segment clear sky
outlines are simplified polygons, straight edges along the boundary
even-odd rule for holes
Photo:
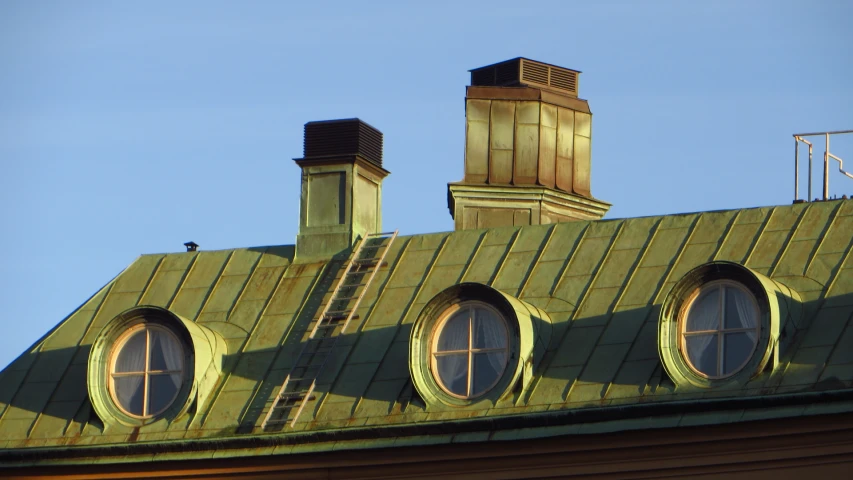
[[[1,368],[10,362],[141,254],[183,251],[183,241],[194,240],[205,250],[294,243],[298,223],[299,171],[291,159],[301,156],[304,122],[358,116],[385,134],[384,164],[392,173],[384,183],[384,227],[409,234],[452,230],[446,202],[446,184],[463,177],[464,95],[469,69],[520,56],[580,70],[580,97],[588,99],[593,113],[592,195],[614,204],[606,219],[790,203],[793,198],[793,132],[853,129],[853,1],[721,1],[709,2],[569,1],[287,2],[164,2],[20,1],[0,2],[0,234]],[[831,150],[853,163],[853,138],[834,140]],[[853,182],[834,172],[830,194],[853,194]]]

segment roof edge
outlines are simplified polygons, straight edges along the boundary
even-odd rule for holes
[[[189,460],[194,456],[192,452],[248,449],[279,446],[330,443],[352,440],[370,441],[399,437],[409,437],[505,430],[527,430],[551,426],[557,431],[524,438],[544,438],[571,434],[557,429],[585,423],[607,422],[638,419],[654,416],[671,416],[675,414],[702,414],[714,411],[739,410],[755,410],[815,404],[826,412],[815,411],[814,415],[853,412],[853,404],[840,409],[831,403],[853,402],[853,388],[841,390],[833,390],[741,398],[721,397],[708,399],[621,405],[604,407],[541,412],[529,414],[461,420],[452,423],[436,422],[402,425],[365,427],[284,434],[250,435],[235,437],[205,438],[136,444],[124,443],[105,446],[76,446],[46,447],[0,450],[0,471],[5,467],[13,468],[29,465],[50,465],[53,460],[81,459],[94,457],[116,457],[115,463],[130,463],[150,461],[150,457],[144,455],[183,452]],[[579,431],[573,434],[595,433]],[[64,466],[75,462],[63,461]],[[645,424],[636,428],[649,428]],[[243,456],[236,451],[234,457]],[[140,459],[134,459],[133,455],[140,455]]]

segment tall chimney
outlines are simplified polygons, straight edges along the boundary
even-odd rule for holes
[[[601,219],[611,205],[592,197],[590,189],[591,114],[587,101],[578,98],[578,77],[581,72],[521,58],[511,60],[471,70],[471,83],[466,92],[466,132],[465,175],[462,181],[449,184],[448,205],[457,230],[515,225],[546,224],[577,220]]]
[[[330,258],[334,256],[347,254],[358,238],[367,234],[381,231],[381,185],[384,178],[390,173],[382,168],[382,133],[358,118],[310,122],[305,124],[303,158],[294,159],[302,169],[301,184],[300,224],[296,244],[296,257],[301,261]]]

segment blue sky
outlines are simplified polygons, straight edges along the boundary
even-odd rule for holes
[[[853,129],[853,1],[807,2],[734,1],[704,2],[555,1],[423,2],[46,2],[8,1],[0,3],[0,252],[0,299],[3,303],[0,366],[6,365],[141,254],[180,251],[189,239],[211,249],[294,243],[298,221],[299,170],[290,159],[301,156],[304,122],[358,116],[385,134],[385,167],[392,172],[384,184],[384,225],[405,234],[452,230],[446,203],[446,184],[463,177],[464,95],[469,69],[520,56],[580,70],[580,96],[589,100],[593,115],[592,195],[614,204],[607,219],[790,203],[793,198],[793,132]],[[833,140],[832,151],[853,164],[853,135]],[[853,181],[832,173],[830,194],[853,194]]]

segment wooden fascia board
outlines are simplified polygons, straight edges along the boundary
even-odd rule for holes
[[[253,456],[187,461],[159,461],[128,464],[106,464],[0,469],[5,478],[152,478],[189,477],[222,478],[250,475],[254,478],[278,478],[301,475],[340,478],[427,477],[458,474],[487,476],[499,472],[507,478],[602,475],[608,474],[618,478],[628,478],[638,474],[713,474],[807,467],[813,470],[821,466],[853,464],[853,413],[686,428],[674,428],[585,435],[570,435],[546,439],[524,439],[391,448],[339,450],[333,456],[327,452]]]

